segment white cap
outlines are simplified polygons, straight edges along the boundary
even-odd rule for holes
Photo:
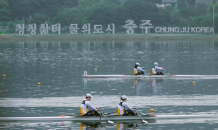
[[[88,97],[92,97],[90,98],[94,97],[89,93],[88,93],[84,96]]]
[[[158,66],[158,63],[156,62],[154,62],[154,66]]]
[[[140,65],[137,61],[136,65]]]
[[[123,99],[128,99],[126,95],[124,95],[120,97],[122,98],[120,99],[125,100]]]

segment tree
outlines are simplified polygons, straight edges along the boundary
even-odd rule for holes
[[[57,12],[57,14],[53,19],[54,22],[56,23],[60,23],[62,25],[68,26],[72,23],[74,22],[77,23],[80,21],[76,21],[75,18],[75,17],[79,17],[76,15],[79,15],[79,10],[76,8],[67,8],[62,10],[61,10]]]
[[[148,0],[146,1],[150,2],[158,4],[161,4],[162,2],[162,0]]]
[[[186,1],[182,0],[177,0],[178,5],[178,9],[182,17],[187,18],[188,18],[198,15],[198,10],[195,5],[195,0],[184,0]]]
[[[46,16],[42,14],[35,13],[35,15],[34,13],[32,18],[30,18],[29,23],[37,23],[35,24],[39,25],[43,23],[47,20]]]
[[[30,16],[38,11],[40,8],[39,9],[40,5],[39,2],[36,0],[37,1],[21,0],[8,0],[10,6],[9,7],[10,11],[11,9],[11,15],[13,20],[23,20],[27,21],[29,17]]]
[[[7,22],[9,19],[10,21],[10,11],[5,9],[0,9],[0,21]]]
[[[126,0],[126,1],[123,5],[124,9],[125,7],[126,12],[128,15],[128,19],[130,19],[134,20],[136,24],[141,24],[141,20],[151,20],[153,24],[154,23],[158,23],[158,20],[161,20],[157,17],[159,17],[159,9],[156,5],[156,4],[146,1],[140,0]]]
[[[1,2],[0,7],[2,9],[6,9],[8,6],[8,1],[6,0],[0,0],[0,4]]]
[[[196,5],[194,7],[196,8],[197,12],[196,16],[200,16],[205,15],[208,13],[208,8],[206,4],[204,3],[196,3]]]
[[[0,0],[0,21],[7,22],[10,18],[10,10],[8,10],[8,5],[9,5],[7,0]]]
[[[12,21],[8,22],[8,24],[9,30],[7,30],[11,33],[15,32],[15,23]]]

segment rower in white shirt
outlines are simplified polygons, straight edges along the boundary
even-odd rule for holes
[[[100,111],[100,109],[99,108],[95,108],[95,107],[91,105],[90,101],[92,97],[93,96],[89,93],[86,94],[86,99],[83,100],[81,105],[80,110],[81,116],[100,116],[100,114],[96,111]],[[88,110],[88,108],[91,108],[91,110]]]
[[[167,69],[160,67],[158,67],[158,63],[156,62],[154,62],[154,67],[152,69],[152,75],[163,75],[163,73],[161,72],[157,72],[157,70],[164,70],[165,71]]]
[[[121,116],[135,115],[134,110],[137,108],[134,107],[132,108],[128,106],[126,102],[127,101],[127,97],[128,96],[124,95],[121,97],[121,101],[118,106],[118,115]]]
[[[140,66],[139,68],[140,64],[138,62],[135,64],[134,71],[134,75],[144,75],[144,74],[146,71],[147,70],[143,70]]]

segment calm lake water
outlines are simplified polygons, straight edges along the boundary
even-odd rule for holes
[[[105,42],[78,42],[74,41],[64,42],[26,42],[0,43],[0,83],[0,117],[11,117],[54,116],[75,114],[80,112],[80,105],[86,93],[91,93],[93,96],[91,103],[105,112],[112,112],[117,110],[120,96],[124,95],[128,95],[128,106],[137,107],[138,112],[149,113],[151,108],[155,109],[155,114],[192,114],[197,115],[218,113],[218,79],[134,79],[110,78],[86,79],[82,77],[85,70],[90,74],[133,74],[134,63],[139,62],[150,74],[154,62],[158,62],[160,66],[167,68],[166,73],[177,74],[218,75],[218,43],[214,42],[190,41],[152,41],[136,42],[132,41],[126,42],[111,41]],[[82,122],[65,121],[61,122],[47,121],[26,121],[0,122],[0,129],[63,129],[98,129],[96,130],[104,129],[108,130],[121,129],[176,130],[180,129],[197,130],[201,129],[210,130],[218,130],[218,118],[208,119],[188,119],[184,120],[180,119],[172,120],[151,120],[147,126],[138,121],[118,122],[111,124],[95,122]],[[38,82],[40,82],[41,86],[37,86]],[[193,80],[197,83],[193,85]],[[6,77],[2,77],[5,73]]]

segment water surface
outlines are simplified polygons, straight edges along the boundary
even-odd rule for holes
[[[0,117],[15,116],[52,116],[67,115],[79,113],[80,104],[86,93],[90,93],[94,96],[91,101],[94,106],[100,107],[102,111],[107,112],[116,111],[120,96],[124,95],[128,96],[128,105],[137,107],[138,112],[148,113],[152,107],[155,111],[155,114],[218,114],[218,94],[217,79],[124,79],[120,78],[98,79],[84,79],[82,76],[85,70],[90,74],[132,74],[134,65],[138,61],[150,74],[154,62],[158,62],[159,66],[166,67],[167,73],[174,74],[181,74],[218,75],[218,43],[213,42],[191,41],[152,41],[136,42],[132,41],[126,42],[111,41],[105,42],[100,41],[96,42],[61,42],[55,41],[53,42],[28,42],[0,43],[0,75],[6,74],[5,78],[0,78]],[[143,125],[140,121],[134,122],[116,122],[112,125],[105,122],[100,123],[98,122],[54,122],[50,121],[46,122],[0,122],[0,128],[5,129],[76,129],[84,128],[109,129],[128,129],[152,129],[156,130],[183,129],[218,129],[218,119],[189,119],[183,120],[179,119],[177,120],[150,120],[148,126]],[[41,86],[37,86],[38,82],[40,82]],[[194,80],[196,84],[191,84]]]

